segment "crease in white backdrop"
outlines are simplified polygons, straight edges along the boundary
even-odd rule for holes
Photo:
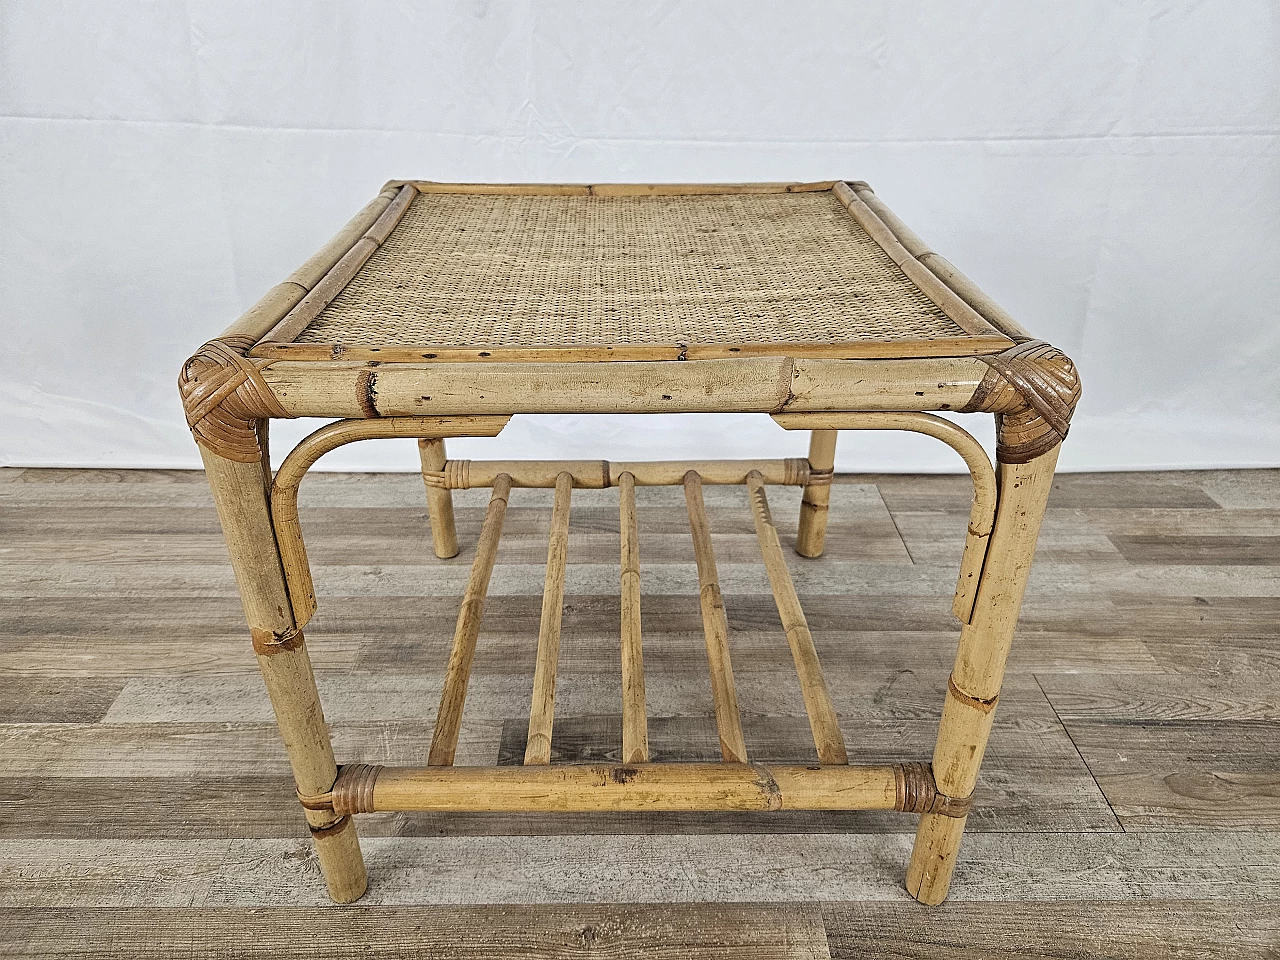
[[[1280,14],[1267,0],[1233,2],[903,3],[306,3],[0,0],[0,422],[0,464],[191,468],[199,464],[175,395],[180,362],[322,244],[389,178],[560,182],[867,179],[894,210],[1037,334],[1064,348],[1081,366],[1086,391],[1061,462],[1066,470],[1280,465],[1280,318]],[[761,417],[545,417],[517,419],[499,440],[454,442],[457,455],[652,457],[795,454],[805,445]],[[917,438],[871,433],[841,439],[841,469],[958,470],[950,452]],[[412,443],[365,443],[330,455],[322,467],[414,469]],[[277,452],[315,423],[276,424]],[[989,418],[969,420],[989,442]]]

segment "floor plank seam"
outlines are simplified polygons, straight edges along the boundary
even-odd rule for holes
[[[896,533],[912,565],[916,565],[916,561],[906,540],[902,533],[897,517],[884,498],[877,483],[876,488],[876,494],[893,524]]]
[[[1128,833],[1123,822],[1116,812],[1109,798],[1099,782],[1094,772],[1059,713],[1049,694],[1045,691],[1038,675],[1032,672],[1032,677],[1062,730],[1067,737],[1085,769],[1089,774],[1121,833]]]

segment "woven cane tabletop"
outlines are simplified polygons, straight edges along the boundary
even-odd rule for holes
[[[998,352],[1012,342],[964,304],[928,293],[906,273],[902,255],[874,240],[848,207],[851,190],[833,191],[831,184],[746,188],[704,188],[742,192],[618,195],[601,188],[547,188],[548,194],[506,193],[494,188],[424,184],[403,186],[389,231],[351,276],[338,278],[324,298],[310,297],[253,350],[254,355],[305,359],[458,360],[513,359],[676,359],[771,354],[842,357],[959,356]]]

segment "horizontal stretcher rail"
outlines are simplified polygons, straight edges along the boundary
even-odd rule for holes
[[[630,474],[636,486],[680,485],[690,470],[697,472],[705,484],[722,485],[743,485],[751,472],[759,473],[766,484],[802,486],[824,478],[814,476],[806,458],[753,460],[673,461],[612,462],[603,460],[513,461],[447,460],[442,470],[424,472],[424,480],[428,486],[449,489],[489,487],[500,474],[509,477],[513,487],[555,487],[558,475],[567,471],[577,489],[596,489],[619,486],[623,474]]]
[[[938,793],[929,763],[914,762],[889,765],[768,765],[737,763],[683,763],[409,768],[357,764],[343,766],[331,792],[317,797],[301,797],[304,806],[347,814],[384,811],[498,812],[862,810],[894,810],[962,817],[968,812],[971,798],[951,798]]]

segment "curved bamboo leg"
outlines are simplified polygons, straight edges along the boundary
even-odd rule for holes
[[[273,530],[268,502],[268,475],[261,462],[245,463],[222,458],[201,445],[201,453],[230,554],[257,658],[287,751],[300,796],[314,796],[330,791],[338,772],[303,636],[295,626]],[[331,899],[342,904],[357,900],[366,891],[366,873],[353,820],[326,810],[304,809]]]
[[[1025,464],[998,464],[999,497],[996,517],[970,623],[963,626],[954,667],[948,685],[932,766],[938,792],[957,799],[972,795],[988,738],[1005,666],[1035,550],[1037,536],[1052,483],[1059,447]],[[913,897],[929,905],[941,903],[949,888],[966,818],[924,813],[919,825],[905,885]]]
[[[434,486],[428,483],[426,487],[427,503],[434,548],[437,558],[446,559],[456,556],[459,551],[451,491],[446,488]],[[418,439],[421,467],[424,475],[444,470],[447,457],[444,440],[439,438]]]
[[[823,553],[828,514],[830,491],[838,430],[812,430],[808,458],[811,480],[804,488],[801,505],[795,550],[802,556],[816,558]]]

